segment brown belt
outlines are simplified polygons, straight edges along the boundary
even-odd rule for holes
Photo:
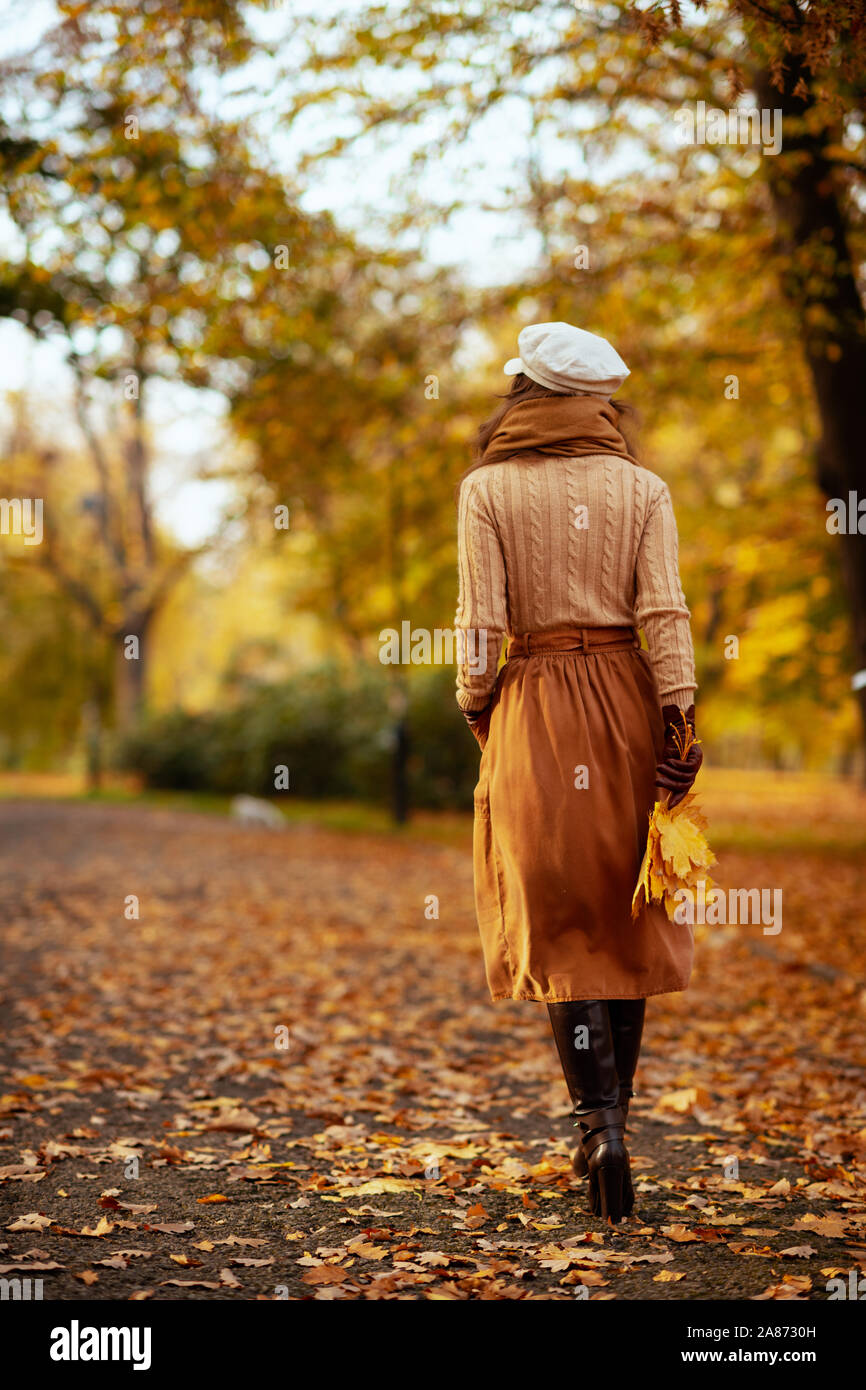
[[[608,649],[640,648],[640,639],[636,628],[627,626],[602,626],[604,627],[564,628],[523,634],[509,638],[506,654],[507,659],[520,658],[547,653]]]

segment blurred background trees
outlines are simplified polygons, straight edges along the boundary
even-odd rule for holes
[[[864,32],[853,3],[564,4],[443,1],[274,17],[267,5],[95,3],[57,6],[57,24],[0,69],[0,149],[6,186],[0,314],[55,351],[57,382],[36,378],[7,400],[3,495],[45,498],[45,542],[38,548],[0,537],[0,755],[9,766],[99,765],[101,729],[117,732],[112,749],[156,783],[268,792],[275,760],[292,766],[303,795],[387,795],[389,758],[408,704],[412,798],[435,805],[470,796],[474,746],[452,707],[453,671],[383,668],[377,660],[382,627],[451,627],[456,597],[454,486],[523,322],[564,318],[610,337],[633,369],[627,395],[643,414],[642,458],[672,484],[681,532],[681,565],[695,626],[704,737],[715,760],[849,769],[862,738],[850,676],[866,666],[866,575],[863,536],[828,534],[824,497],[864,491],[863,142]],[[782,151],[771,156],[750,145],[681,143],[674,116],[701,101],[719,108],[758,103],[784,112]],[[166,483],[181,473],[192,488],[184,517],[165,503]],[[485,218],[502,219],[512,242],[484,241]]]

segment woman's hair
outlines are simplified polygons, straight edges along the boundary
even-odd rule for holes
[[[502,402],[488,419],[479,426],[474,444],[475,459],[459,478],[456,489],[457,494],[464,478],[483,464],[483,455],[491,440],[511,408],[520,402],[569,394],[552,390],[537,383],[523,373],[517,373],[512,379],[509,391],[501,398]],[[633,457],[638,458],[638,436],[640,417],[635,408],[625,401],[611,399],[610,403],[618,414],[617,425],[624,438],[629,452]]]

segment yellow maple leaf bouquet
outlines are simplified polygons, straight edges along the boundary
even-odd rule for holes
[[[696,795],[690,791],[672,810],[668,805],[669,793],[665,792],[655,804],[650,816],[647,844],[632,901],[632,917],[636,918],[644,906],[654,902],[663,904],[670,920],[691,920],[686,918],[675,919],[675,913],[683,904],[683,889],[697,890],[700,880],[704,881],[704,891],[713,885],[706,870],[717,861],[705,838],[708,821],[698,806]],[[691,744],[696,741],[688,728],[679,756],[685,757]]]

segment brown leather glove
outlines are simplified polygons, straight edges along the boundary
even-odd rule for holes
[[[492,701],[479,710],[462,710],[463,714],[479,745],[483,751],[488,736],[490,719],[492,712]]]
[[[656,786],[669,793],[668,805],[670,809],[677,805],[691,789],[703,761],[703,754],[699,743],[695,741],[695,707],[693,703],[684,713],[677,705],[669,704],[662,707],[662,715],[665,726],[664,748],[656,772]]]

